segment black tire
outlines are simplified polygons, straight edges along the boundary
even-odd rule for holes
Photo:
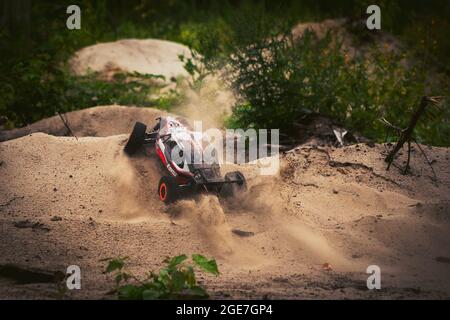
[[[143,144],[145,139],[146,129],[147,129],[146,125],[140,122],[136,122],[134,126],[133,130],[124,148],[125,154],[126,152],[129,156],[135,153]]]
[[[221,190],[220,193],[223,197],[232,197],[238,194],[247,190],[247,186],[245,178],[243,174],[239,171],[233,171],[235,172],[230,172],[225,174],[225,178],[224,176],[225,181],[237,180],[240,182],[234,183],[227,183],[223,185]]]
[[[176,177],[168,176],[163,176],[160,180],[158,186],[158,193],[160,200],[166,204],[174,203],[176,201],[180,198],[180,188],[175,178]]]

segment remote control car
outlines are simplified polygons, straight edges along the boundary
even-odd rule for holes
[[[158,185],[158,193],[160,200],[167,204],[172,203],[183,197],[204,192],[213,193],[225,197],[229,197],[246,190],[246,181],[244,175],[238,171],[226,173],[223,178],[217,161],[204,162],[203,155],[202,133],[192,131],[189,125],[184,119],[167,116],[156,119],[157,123],[150,132],[147,132],[147,125],[137,121],[123,151],[132,156],[142,146],[147,145],[154,146],[156,153],[167,171],[167,175],[161,178]]]

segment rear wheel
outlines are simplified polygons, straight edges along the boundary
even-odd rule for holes
[[[164,176],[160,179],[158,187],[158,193],[160,200],[167,204],[173,203],[174,202],[178,200],[180,196],[180,188],[175,178],[170,176]]]
[[[135,153],[143,144],[145,139],[146,129],[146,125],[140,122],[136,122],[132,132],[125,146],[124,151],[129,155],[131,155]]]

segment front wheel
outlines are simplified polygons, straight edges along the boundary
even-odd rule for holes
[[[160,179],[158,187],[158,193],[160,200],[166,204],[169,204],[174,202],[178,200],[180,196],[180,188],[175,178],[170,176],[164,176]]]

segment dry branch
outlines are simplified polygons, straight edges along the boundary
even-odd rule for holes
[[[66,116],[58,112],[57,113],[67,130],[68,130],[69,134],[73,136],[77,140],[78,140],[77,136],[74,134],[70,127]]]
[[[426,112],[426,108],[429,103],[435,106],[438,106],[442,98],[440,97],[423,97],[421,101],[419,106],[412,116],[408,125],[405,129],[402,129],[393,125],[385,119],[381,119],[382,122],[389,127],[397,131],[399,135],[399,139],[397,143],[393,149],[389,153],[384,160],[388,163],[387,169],[388,171],[397,153],[402,149],[404,144],[408,142],[408,156],[406,165],[404,169],[405,175],[409,169],[411,150],[411,140],[415,140],[413,137],[413,132],[419,120]],[[435,174],[434,170],[431,165],[431,163],[419,145],[419,148],[424,155],[432,169],[434,174]]]

